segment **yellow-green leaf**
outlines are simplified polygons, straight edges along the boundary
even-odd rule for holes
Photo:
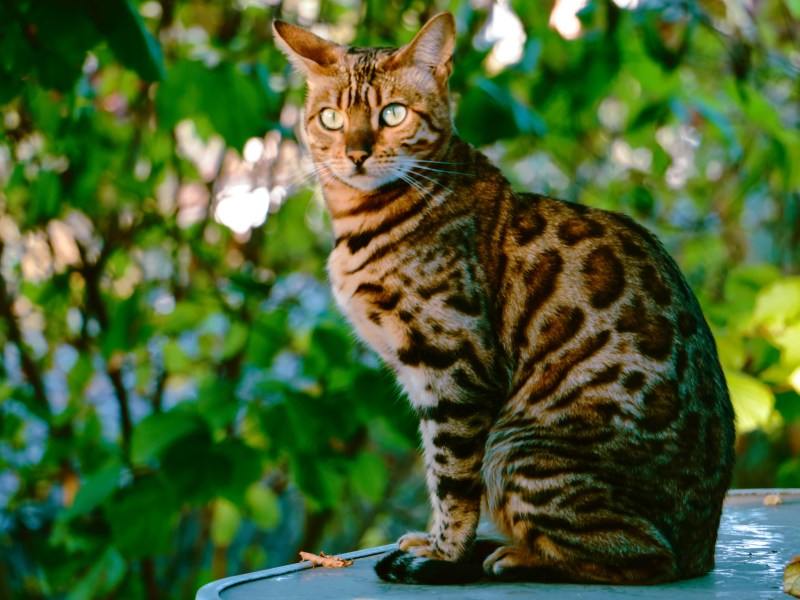
[[[264,529],[270,529],[274,527],[279,523],[281,511],[277,496],[274,491],[259,484],[255,483],[248,488],[245,497],[245,501],[252,519],[258,526]]]
[[[220,498],[214,501],[213,509],[213,513],[210,530],[212,540],[217,546],[226,547],[230,545],[239,529],[242,518],[240,511],[234,504],[224,498]]]
[[[726,376],[736,417],[736,427],[739,432],[745,432],[766,427],[774,414],[775,397],[771,389],[758,379],[739,371],[726,371]]]
[[[789,277],[770,284],[760,291],[757,297],[753,317],[756,324],[767,327],[771,332],[775,332],[800,319],[800,277]]]

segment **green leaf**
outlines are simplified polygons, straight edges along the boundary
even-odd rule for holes
[[[166,342],[163,347],[164,365],[165,370],[171,374],[176,374],[189,372],[192,368],[193,364],[177,340],[171,339]]]
[[[216,546],[226,548],[231,544],[240,527],[242,520],[242,515],[238,508],[228,500],[220,498],[214,501],[210,532],[211,539]]]
[[[69,0],[38,0],[32,4],[28,16],[32,27],[25,45],[29,44],[33,47],[37,70],[41,83],[46,87],[62,91],[68,91],[81,75],[86,53],[96,45],[100,38],[97,30],[86,13],[86,8],[81,1]]]
[[[172,547],[173,530],[176,521],[175,502],[172,485],[161,474],[148,474],[136,478],[131,485],[118,491],[104,508],[111,527],[114,542],[122,555],[129,559],[140,559],[169,553]]]
[[[782,355],[781,359],[785,364],[793,366],[800,366],[800,322],[789,326],[774,334],[774,342],[782,351]]]
[[[58,216],[61,208],[61,183],[59,177],[56,173],[49,171],[42,171],[31,184],[31,194],[32,200],[30,210],[28,213],[28,221],[31,225],[38,224],[42,224]]]
[[[100,505],[115,492],[119,483],[123,468],[118,459],[114,459],[98,471],[87,477],[80,486],[72,506],[66,511],[60,514],[60,518],[68,520],[88,513]]]
[[[466,140],[477,146],[488,145],[500,139],[511,137],[518,133],[513,113],[505,106],[500,103],[479,86],[472,86],[462,98],[455,117],[455,123],[460,135]]]
[[[135,5],[129,0],[104,0],[100,2],[92,2],[89,14],[93,19],[97,28],[105,37],[107,42],[119,60],[127,67],[133,70],[145,81],[162,81],[166,73],[160,45],[146,27]]]
[[[249,335],[249,328],[245,323],[238,321],[234,321],[231,326],[225,337],[221,357],[222,360],[227,360],[239,353],[244,348],[247,343]]]
[[[237,504],[241,504],[245,500],[245,495],[253,483],[259,481],[262,475],[264,461],[262,453],[237,438],[228,438],[213,446],[214,455],[223,458],[229,466],[227,480],[219,482],[216,493]]]
[[[785,327],[791,322],[800,321],[800,277],[795,276],[782,279],[767,286],[757,296],[753,319],[756,324],[761,325],[775,332]]]
[[[723,336],[716,336],[716,341],[720,362],[726,368],[733,370],[739,370],[743,368],[746,360],[746,355],[744,343],[741,337],[737,335],[725,335]]]
[[[147,337],[150,327],[145,320],[140,305],[140,294],[137,290],[127,298],[117,302],[113,305],[110,323],[105,333],[102,347],[104,356],[108,359],[117,351],[125,352],[134,349],[140,339]]]
[[[306,373],[313,375],[324,376],[331,366],[350,366],[351,345],[346,332],[342,327],[326,323],[324,323],[313,330],[311,335],[309,356],[306,362]]]
[[[162,318],[161,330],[170,334],[177,334],[196,327],[200,324],[210,311],[199,304],[188,301],[179,301],[172,312]]]
[[[280,523],[281,510],[277,495],[272,489],[265,487],[259,483],[254,483],[247,490],[245,498],[246,504],[248,508],[250,517],[260,527],[267,530],[275,527]]]
[[[739,371],[726,371],[725,375],[729,386],[731,398],[736,416],[736,426],[738,432],[745,432],[767,427],[773,418],[775,405],[775,397],[771,389],[758,379]]]
[[[340,465],[335,461],[322,459],[321,457],[301,452],[292,455],[291,470],[294,479],[314,509],[322,509],[336,506],[340,500],[344,488],[345,478],[340,470]]]
[[[384,463],[377,454],[362,452],[358,457],[351,467],[352,481],[353,486],[356,491],[372,502],[377,502],[381,500],[388,484],[388,473]]]
[[[196,430],[190,434],[182,437],[165,449],[161,462],[162,468],[176,494],[183,502],[198,505],[220,495],[231,488],[236,466],[233,458],[220,451],[213,443],[209,430]]]
[[[94,368],[91,358],[85,354],[80,354],[77,359],[67,378],[70,394],[75,396],[83,393],[85,387],[91,379],[94,374]]]
[[[269,106],[267,93],[257,78],[247,74],[234,65],[225,63],[211,69],[199,62],[181,61],[174,64],[158,91],[157,104],[162,125],[172,129],[182,119],[206,119],[231,147],[242,148],[248,138],[262,135],[269,124],[266,119]]]
[[[77,583],[67,596],[67,600],[91,600],[102,597],[107,597],[119,584],[127,572],[127,564],[115,547],[109,547],[98,560],[93,562],[88,573],[81,579]]]
[[[795,458],[782,463],[778,469],[776,476],[776,485],[781,488],[796,488],[800,487],[800,458]]]
[[[800,423],[800,391],[792,390],[776,393],[776,409],[787,423]]]
[[[192,433],[205,430],[205,425],[200,419],[185,410],[173,410],[168,412],[152,414],[136,425],[132,434],[131,451],[131,460],[135,463],[144,463],[159,456],[165,449],[179,439]]]

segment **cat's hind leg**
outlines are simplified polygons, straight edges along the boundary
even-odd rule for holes
[[[677,579],[675,561],[668,549],[656,546],[644,550],[631,548],[626,545],[633,540],[619,539],[607,547],[583,548],[573,548],[572,543],[561,546],[545,535],[533,535],[536,539],[532,544],[529,540],[517,546],[502,546],[487,557],[483,563],[483,570],[494,579],[517,581],[600,583],[623,585],[643,585],[661,583]]]
[[[514,440],[490,434],[482,470],[485,489],[486,513],[510,543],[494,551],[483,563],[484,570],[489,576],[502,579],[607,583],[614,584],[650,584],[674,580],[682,576],[670,543],[657,526],[620,498],[624,496],[624,481],[614,481],[613,485],[602,480],[602,466],[588,463],[584,458],[536,452],[530,438],[524,452],[516,453]]]

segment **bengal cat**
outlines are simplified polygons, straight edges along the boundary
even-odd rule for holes
[[[653,235],[624,215],[513,190],[500,171],[454,132],[448,86],[455,40],[455,19],[447,12],[433,17],[410,43],[398,49],[346,47],[323,40],[305,29],[278,20],[273,24],[277,44],[309,83],[303,128],[332,220],[335,242],[328,265],[334,297],[358,333],[395,372],[418,416],[433,516],[430,532],[406,534],[375,569],[384,580],[414,583],[459,583],[483,577],[649,585],[704,574],[713,567],[716,533],[734,459],[734,415],[714,342],[696,299],[674,262]],[[507,540],[480,563],[474,550],[481,507]]]

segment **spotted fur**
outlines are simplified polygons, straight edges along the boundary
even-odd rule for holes
[[[388,581],[441,583],[472,581],[484,571],[491,577],[646,585],[701,575],[711,569],[722,502],[731,477],[734,434],[732,409],[712,336],[695,298],[675,264],[652,234],[625,216],[531,194],[515,193],[497,168],[453,132],[447,86],[454,43],[454,21],[448,13],[431,19],[410,44],[401,48],[350,48],[330,43],[301,28],[276,21],[276,41],[309,82],[304,128],[332,219],[335,242],[328,266],[335,299],[358,333],[396,373],[418,415],[433,516],[429,532],[405,534],[376,570]],[[475,558],[474,540],[481,507],[507,539],[487,556]],[[382,110],[393,103],[408,109],[404,121],[391,127],[381,120]],[[326,128],[321,115],[326,108],[339,112],[342,128]]]

